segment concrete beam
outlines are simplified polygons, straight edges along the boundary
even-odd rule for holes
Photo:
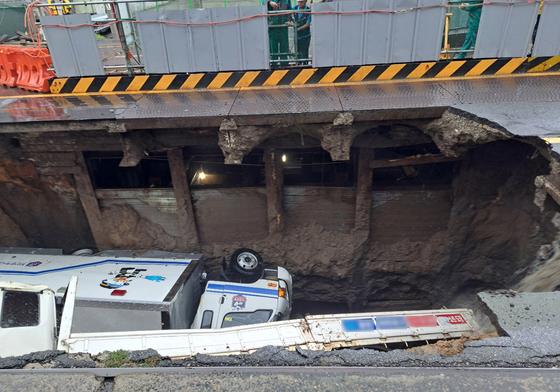
[[[123,157],[119,164],[119,167],[133,167],[137,166],[145,155],[145,149],[144,144],[139,136],[141,135],[130,134],[122,135],[121,141],[122,145]]]
[[[354,138],[361,132],[353,126],[354,119],[352,113],[339,113],[330,125],[323,127],[320,132],[320,140],[322,148],[330,153],[332,161],[348,161],[350,158],[350,151]]]
[[[220,126],[218,138],[218,144],[222,151],[225,157],[224,162],[227,164],[241,164],[244,156],[270,136],[273,132],[273,128],[269,127],[256,127],[252,126],[238,127],[233,120],[224,120]]]
[[[537,176],[535,179],[536,192],[535,197],[535,202],[541,209],[544,209],[544,202],[548,194],[551,198],[556,204],[560,205],[560,176],[556,174],[554,175],[549,175]]]

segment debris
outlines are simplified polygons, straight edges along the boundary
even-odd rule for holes
[[[464,349],[464,345],[469,339],[465,337],[457,339],[445,340],[438,341],[432,344],[429,344],[408,349],[408,351],[415,354],[432,355],[453,356],[462,353]]]

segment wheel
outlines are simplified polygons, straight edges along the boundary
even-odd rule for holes
[[[71,255],[78,256],[92,256],[95,252],[95,250],[94,249],[86,248],[81,248],[71,252]]]
[[[241,275],[248,276],[261,276],[264,269],[264,265],[262,257],[258,253],[253,250],[245,248],[237,249],[231,256],[230,261],[230,270],[231,270]]]

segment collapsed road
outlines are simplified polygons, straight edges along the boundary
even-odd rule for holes
[[[106,351],[95,355],[80,353],[69,354],[63,351],[46,351],[28,354],[17,357],[0,358],[0,368],[7,369],[99,368],[114,367],[170,367],[181,368],[218,366],[333,366],[420,367],[498,367],[519,368],[523,367],[556,368],[560,363],[560,318],[558,312],[560,293],[518,293],[511,291],[479,293],[480,308],[484,309],[490,320],[503,336],[490,335],[474,336],[451,340],[442,340],[435,343],[422,346],[413,345],[408,348],[391,345],[392,350],[387,351],[387,346],[379,345],[375,348],[352,349],[342,349],[331,351],[318,351],[295,347],[291,350],[278,347],[263,347],[251,353],[223,356],[199,354],[182,359],[165,357],[152,349],[126,352],[121,350],[113,352]],[[105,334],[109,339],[111,334]]]
[[[67,253],[77,248],[126,249],[198,250],[211,257],[210,267],[217,271],[223,257],[242,245],[254,248],[272,263],[286,267],[295,275],[295,314],[380,310],[424,309],[445,306],[469,306],[477,290],[513,288],[538,261],[539,250],[555,241],[558,230],[553,221],[557,208],[554,184],[557,168],[554,151],[541,139],[557,131],[547,117],[556,114],[560,79],[555,76],[519,77],[493,79],[362,85],[358,86],[238,91],[198,91],[182,93],[44,97],[2,98],[0,196],[1,243],[6,246],[62,248]],[[518,118],[520,102],[535,110]],[[281,106],[289,96],[291,107]],[[510,120],[496,117],[499,112]]]
[[[0,237],[4,246],[59,248],[65,253],[84,247],[103,249],[159,249],[176,252],[198,250],[209,256],[209,268],[218,271],[222,257],[240,246],[249,246],[261,252],[267,261],[287,267],[294,275],[294,315],[350,312],[439,308],[443,306],[468,306],[478,312],[477,291],[517,287],[554,260],[558,230],[557,154],[537,135],[516,135],[498,123],[458,108],[427,104],[419,91],[395,93],[402,103],[387,111],[375,100],[359,110],[334,113],[316,106],[304,117],[263,111],[243,116],[217,116],[211,112],[202,117],[153,118],[140,121],[97,120],[101,107],[87,113],[71,98],[18,98],[2,101],[5,115],[15,102],[26,108],[24,117],[12,117],[1,125],[0,145],[3,153],[0,188],[1,221]],[[552,367],[557,365],[554,337],[545,351],[507,337],[459,342],[459,347],[435,347],[431,353],[400,350],[381,352],[369,349],[313,353],[266,348],[248,356],[214,357],[200,355],[180,362],[154,356],[150,366],[275,365],[461,366]],[[105,357],[51,352],[38,355],[0,359],[3,368],[105,366]],[[513,82],[491,81],[527,103],[538,101],[528,83],[517,77]],[[536,79],[540,90],[557,95],[556,78]],[[441,82],[424,86],[433,94],[442,94],[448,101],[450,85]],[[45,104],[64,108],[48,120],[35,116]],[[173,105],[193,95],[166,94],[160,98]],[[138,96],[124,112],[151,104]],[[305,106],[310,93],[301,91],[289,92]],[[367,89],[388,89],[383,86],[362,86],[354,92],[369,97]],[[259,93],[280,100],[279,91]],[[484,100],[484,95],[475,95],[470,102]],[[69,121],[69,114],[83,119]],[[547,285],[552,291],[560,282]],[[319,97],[319,87],[311,97]]]
[[[464,5],[436,2],[403,8],[373,9],[369,2],[328,2],[310,5],[304,26],[313,39],[294,44],[297,56],[281,59],[268,26],[279,16],[302,16],[301,8],[274,16],[266,5],[186,9],[180,12],[158,9],[122,14],[118,6],[83,10],[84,2],[60,3],[33,1],[26,10],[26,25],[33,45],[3,45],[0,49],[0,84],[41,93],[0,88],[0,276],[8,277],[0,285],[0,374],[3,389],[146,390],[184,389],[459,390],[557,390],[560,359],[560,164],[560,55],[549,37],[557,35],[556,5],[539,2],[479,3],[469,8],[468,37],[459,51],[449,39],[449,16]],[[196,266],[205,258],[206,272]],[[229,275],[223,259],[230,257]]]

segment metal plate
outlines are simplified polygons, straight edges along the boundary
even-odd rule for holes
[[[157,94],[145,94],[134,106],[118,112],[116,117],[119,119],[163,118],[215,117],[220,117],[228,115],[235,99],[237,95],[237,91],[191,91],[183,93]]]
[[[553,2],[545,2],[543,8],[539,21],[537,33],[532,52],[532,56],[552,56],[560,54],[560,23],[557,22],[560,18],[560,4]]]
[[[89,120],[113,119],[118,120],[140,120],[139,125],[152,126],[141,119],[174,119],[176,127],[188,127],[187,119],[202,119],[207,126],[218,126],[223,117],[232,116],[241,124],[246,117],[256,124],[275,123],[275,115],[282,115],[284,122],[299,115],[298,122],[323,122],[343,111],[352,111],[357,122],[362,117],[390,120],[408,118],[437,117],[448,106],[456,107],[498,123],[520,135],[543,135],[560,133],[560,76],[518,77],[463,80],[377,83],[349,86],[258,89],[234,91],[190,91],[181,93],[97,95],[65,97],[8,97],[0,99],[0,127],[4,132],[12,130],[16,123],[34,123],[43,127],[51,121]]]
[[[460,103],[494,103],[504,105],[515,102],[560,102],[560,76],[541,77],[499,78],[455,81],[448,81],[442,84],[448,91],[452,92],[457,96]]]
[[[91,18],[89,14],[75,14],[74,15],[42,16],[40,18],[51,55],[56,73],[57,77],[89,76],[104,75],[104,71],[100,56],[95,38],[95,34],[91,25]],[[65,28],[61,26],[75,26],[80,24],[80,27]]]
[[[293,88],[288,87],[265,90],[247,90],[240,92],[234,104],[230,113],[232,115],[249,115],[272,114],[297,114],[317,112],[338,112],[342,110],[341,104],[337,94],[335,88],[331,87],[311,88]]]
[[[136,25],[140,40],[147,73],[200,72],[269,69],[267,18],[254,16],[266,14],[266,6],[234,6],[224,8],[192,9],[185,11],[145,11],[137,13],[137,19],[141,22]]]
[[[314,67],[389,63],[434,60],[438,60],[445,17],[445,1],[439,0],[348,0],[350,1],[331,2],[312,4],[312,11],[319,14],[313,15],[311,48],[313,54],[312,58]],[[386,10],[395,11],[391,13]]]
[[[339,87],[337,88],[344,111],[380,109],[396,109],[445,106],[455,103],[457,101],[456,97],[441,86],[439,82],[433,82],[412,83],[389,83]]]
[[[479,28],[476,39],[474,58],[517,57],[524,57],[529,53],[531,40],[535,25],[539,6],[539,2],[535,1],[517,0],[494,0],[483,5]]]

